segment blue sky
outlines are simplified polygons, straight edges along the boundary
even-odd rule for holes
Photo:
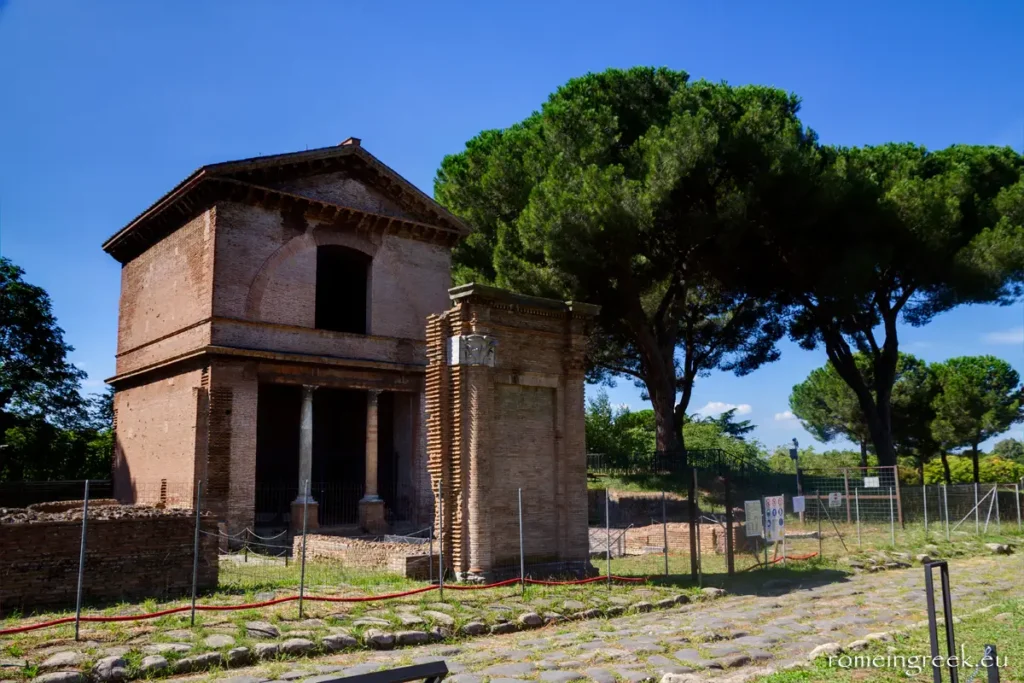
[[[793,2],[537,3],[177,2],[96,2],[0,0],[0,252],[25,268],[29,280],[48,289],[77,361],[89,374],[88,387],[96,391],[114,370],[119,265],[100,250],[101,242],[198,166],[206,163],[329,145],[356,135],[369,150],[429,193],[438,162],[482,129],[507,126],[531,113],[555,87],[574,76],[611,67],[662,65],[708,79],[772,85],[796,92],[804,99],[803,118],[827,142],[846,146],[907,140],[938,148],[955,142],[1024,145],[1024,60],[1019,43],[1024,4],[1009,0],[974,3],[930,2]],[[785,416],[790,388],[825,360],[823,351],[806,352],[787,342],[780,361],[742,379],[718,373],[698,383],[691,410],[717,404],[738,405],[758,426],[756,436],[769,446],[811,437]],[[923,329],[901,329],[903,349],[931,361],[964,354],[992,353],[1008,359],[1024,374],[1024,306],[978,307],[948,313]],[[612,402],[645,407],[630,382],[609,391]]]

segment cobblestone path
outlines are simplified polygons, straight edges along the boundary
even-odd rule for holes
[[[218,683],[252,683],[269,680],[319,680],[443,658],[447,662],[453,683],[513,683],[522,679],[558,683],[587,679],[601,683],[656,680],[666,673],[696,672],[710,680],[747,680],[805,659],[817,645],[835,642],[844,645],[872,634],[904,629],[926,618],[923,569],[917,568],[853,576],[817,585],[769,581],[758,589],[758,594],[738,595],[630,616],[559,624],[527,632],[468,640],[454,645],[436,645],[385,652],[364,652],[322,657],[299,663],[269,665],[219,673]],[[1009,597],[1024,595],[1022,558],[1016,557],[970,559],[951,563],[954,613],[963,614]]]

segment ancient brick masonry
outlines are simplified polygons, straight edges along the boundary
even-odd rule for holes
[[[517,489],[522,488],[525,532],[524,545],[527,562],[579,573],[589,572],[584,414],[584,348],[596,306],[516,295],[481,285],[467,285],[449,290],[454,306],[442,315],[428,318],[426,395],[427,405],[428,468],[435,486],[440,480],[443,492],[443,532],[447,563],[461,579],[483,580],[518,571]]]
[[[186,594],[191,591],[195,518],[183,514],[176,516],[89,520],[83,592],[86,601],[92,604],[134,598],[167,597]],[[0,613],[44,607],[67,607],[75,604],[81,532],[81,521],[71,520],[0,524]],[[203,517],[201,527],[206,533],[201,536],[198,586],[202,591],[216,587],[218,566],[216,521],[211,517]]]

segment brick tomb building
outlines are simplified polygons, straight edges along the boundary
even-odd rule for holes
[[[371,532],[438,524],[432,494],[439,482],[445,490],[445,532],[453,565],[461,575],[485,576],[507,561],[516,486],[524,486],[524,504],[534,523],[526,540],[530,556],[558,562],[586,561],[586,481],[583,430],[583,348],[595,307],[526,297],[472,285],[450,291],[450,249],[471,229],[350,139],[335,147],[208,165],[195,172],[102,245],[122,266],[115,387],[115,496],[124,501],[192,505],[195,482],[204,481],[203,502],[233,532],[249,527],[297,526],[302,505],[309,505],[309,525]]]

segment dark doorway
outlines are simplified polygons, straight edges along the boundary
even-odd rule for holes
[[[370,257],[361,252],[337,245],[325,245],[317,248],[315,308],[315,328],[359,334],[367,334],[368,302],[367,289]]]
[[[301,387],[294,385],[260,383],[258,389],[257,418],[255,517],[255,524],[262,527],[287,526],[290,514],[290,504],[298,495],[299,441],[301,400]]]
[[[358,523],[358,502],[364,493],[367,396],[365,391],[318,388],[314,395],[313,423],[314,427],[312,472],[313,486],[312,494],[319,504],[319,522],[322,527]]]
[[[384,500],[386,513],[390,518],[395,511],[398,500],[397,481],[397,459],[394,440],[394,394],[390,392],[382,392],[379,397],[378,408],[378,490],[380,497]]]

